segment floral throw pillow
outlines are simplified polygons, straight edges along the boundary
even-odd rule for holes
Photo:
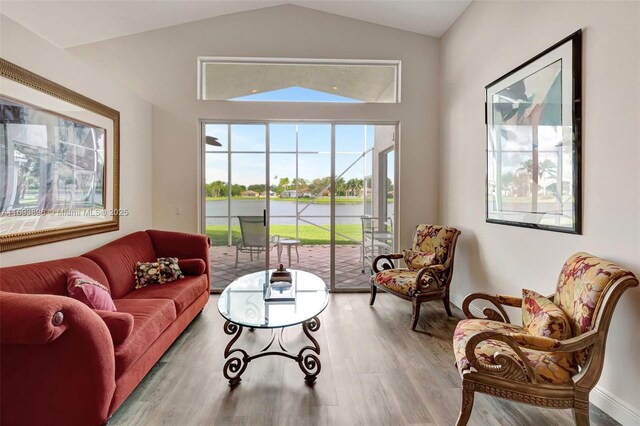
[[[165,258],[158,258],[157,260],[159,267],[161,278],[160,283],[166,283],[178,280],[184,278],[184,276],[179,266],[178,262],[178,258],[172,257]]]
[[[160,272],[160,265],[157,261],[155,262],[146,262],[148,263],[137,262],[135,272],[135,279],[136,283],[135,288],[138,289],[145,287],[150,284],[162,284],[162,276]]]
[[[532,290],[523,289],[522,302],[522,318],[523,326],[529,334],[534,335],[542,336],[559,340],[564,340],[571,337],[571,328],[569,320],[564,311],[547,298]]]
[[[404,261],[406,265],[409,270],[416,271],[433,264],[435,260],[435,253],[422,252],[409,249],[405,249],[403,252]]]

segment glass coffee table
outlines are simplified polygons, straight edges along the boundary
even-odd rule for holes
[[[315,381],[321,369],[320,357],[320,347],[316,339],[310,334],[318,331],[320,327],[319,314],[327,307],[329,295],[325,284],[321,278],[308,272],[290,269],[296,290],[295,302],[265,302],[264,297],[272,269],[243,276],[231,283],[222,293],[218,302],[218,310],[225,319],[224,333],[234,336],[225,348],[224,355],[227,360],[223,369],[224,377],[229,380],[230,386],[235,386],[241,381],[241,377],[250,361],[266,356],[282,356],[296,361],[305,376],[305,381],[310,384]],[[271,336],[267,345],[256,354],[250,355],[243,349],[233,347],[245,327],[252,329],[271,329]],[[284,329],[301,324],[304,333],[313,345],[306,345],[296,353],[289,351],[284,344]]]

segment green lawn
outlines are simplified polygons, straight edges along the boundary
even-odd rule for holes
[[[298,238],[302,243],[307,245],[330,244],[330,233],[327,231],[312,225],[300,225],[298,228]],[[338,224],[336,227],[336,244],[358,244],[361,240],[361,224]],[[227,245],[227,225],[211,225],[207,227],[207,234],[211,239],[213,246],[222,246]],[[295,225],[271,225],[270,228],[271,235],[278,235],[282,238],[295,239]],[[233,244],[240,239],[240,226],[232,226]],[[345,238],[345,236],[349,237],[352,239]]]
[[[331,204],[331,197],[320,197],[315,200],[311,198],[297,198],[298,202],[308,204],[312,203],[317,204]],[[338,204],[361,204],[364,202],[363,198],[351,197],[348,198],[336,197],[335,201],[337,205]],[[285,198],[273,197],[272,200],[277,201],[296,201],[296,198]]]
[[[271,201],[289,201],[293,202],[297,200],[300,204],[330,204],[331,200],[330,197],[320,197],[316,199],[308,198],[282,198],[275,196],[277,197],[271,197]],[[336,204],[363,204],[363,198],[348,198],[336,197]],[[232,197],[233,200],[264,200],[264,198],[260,197]],[[227,200],[227,197],[206,197],[206,201],[214,201]]]

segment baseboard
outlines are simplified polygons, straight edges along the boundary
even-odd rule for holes
[[[596,386],[590,394],[590,401],[596,406],[610,416],[623,425],[640,425],[640,411],[628,404],[606,390],[598,386]]]
[[[598,386],[596,386],[590,394],[590,402],[607,414],[623,425],[640,425],[640,411],[620,399],[608,391]],[[477,317],[484,317],[482,311],[478,308],[474,306],[470,306],[470,311]]]

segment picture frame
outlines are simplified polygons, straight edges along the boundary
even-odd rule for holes
[[[581,125],[582,95],[581,91],[582,31],[578,30],[509,72],[485,86],[486,162],[486,222],[576,234],[580,234],[582,225],[581,168]]]
[[[120,116],[118,111],[0,58],[0,173],[0,252],[118,230],[120,216],[129,213],[119,208],[119,166]]]

